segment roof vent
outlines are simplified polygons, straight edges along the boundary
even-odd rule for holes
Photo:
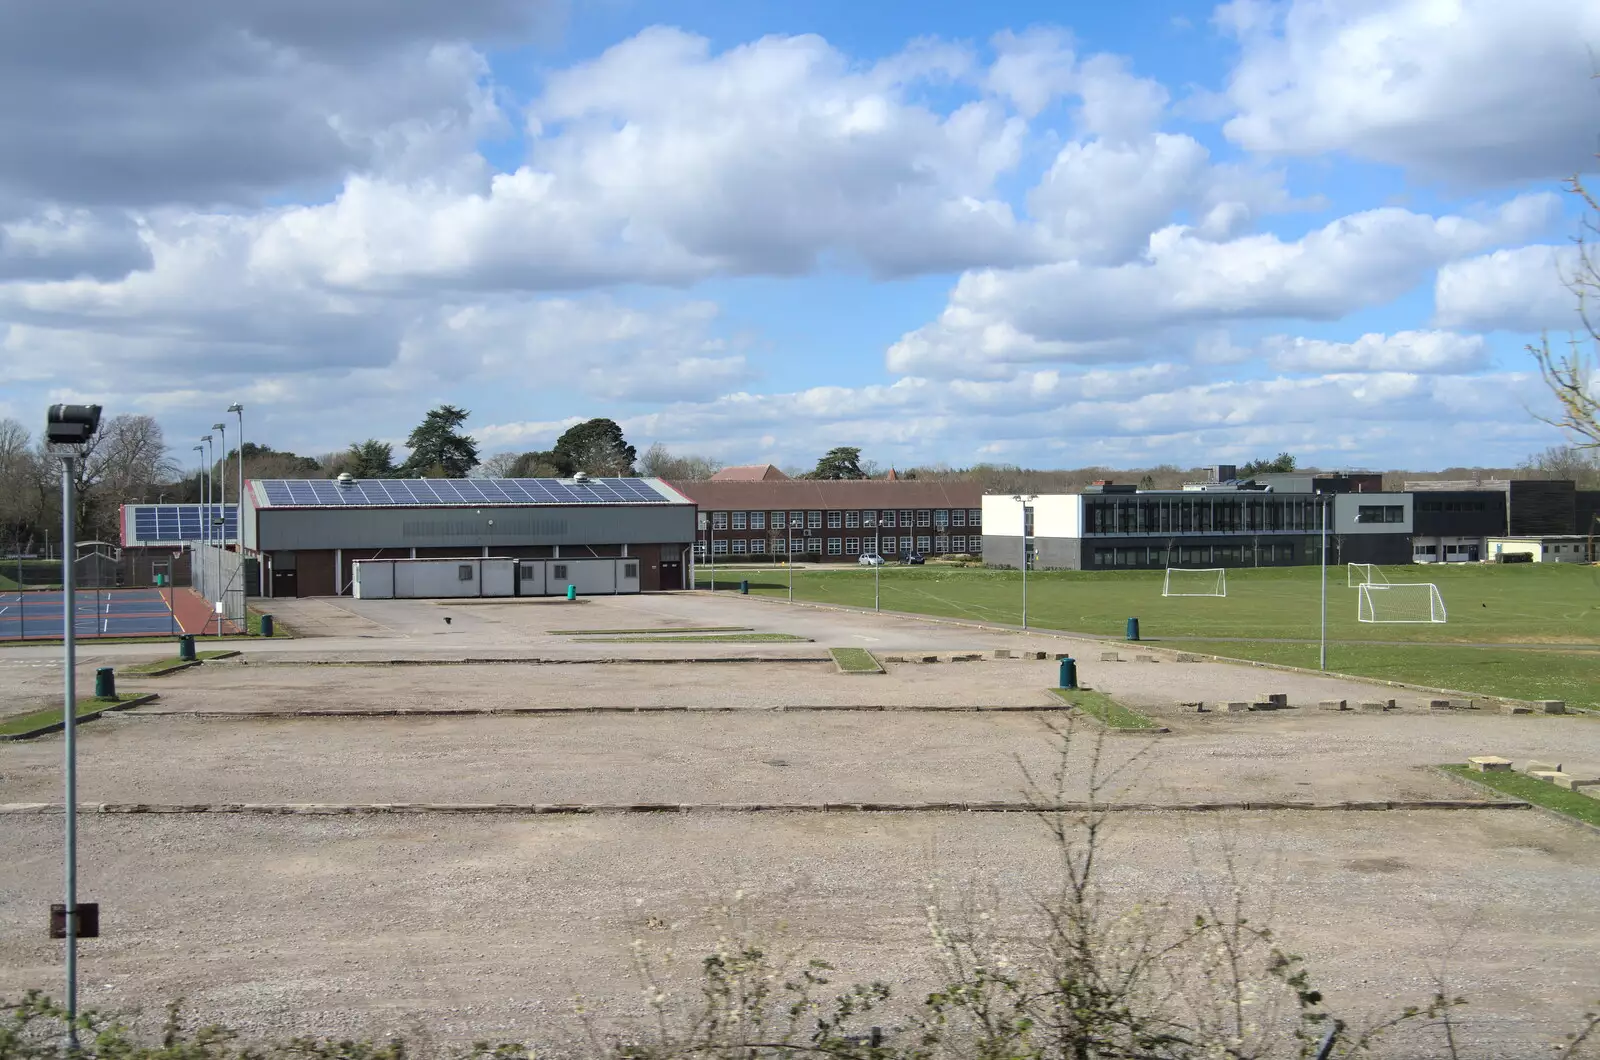
[[[339,487],[349,489],[355,481],[353,476],[347,472],[342,472],[337,476],[337,480]]]
[[[589,475],[583,471],[577,471],[573,477],[574,484],[587,484],[590,480]]]

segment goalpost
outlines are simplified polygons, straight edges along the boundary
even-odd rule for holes
[[[1347,587],[1354,588],[1369,584],[1384,585],[1389,584],[1388,580],[1377,565],[1365,563],[1347,563]]]
[[[1225,573],[1224,568],[1194,569],[1168,567],[1166,571],[1162,595],[1166,597],[1227,597]]]
[[[1445,606],[1436,585],[1431,583],[1413,583],[1409,584],[1363,584],[1358,587],[1358,620],[1363,623],[1445,623],[1447,619]]]

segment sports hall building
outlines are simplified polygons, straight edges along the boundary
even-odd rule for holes
[[[694,543],[700,562],[764,561],[797,554],[809,562],[855,563],[863,553],[876,553],[891,561],[914,551],[926,556],[957,554],[981,556],[984,546],[982,488],[973,483],[932,480],[806,480],[751,475],[672,483],[676,491],[696,501],[702,521]]]
[[[689,586],[695,528],[695,503],[657,478],[591,478],[581,475],[568,479],[410,479],[248,480],[245,487],[242,538],[243,553],[258,560],[260,594],[269,597],[350,595],[356,561],[504,557],[526,560],[518,568],[563,567],[548,583],[560,591],[576,576],[567,565],[611,566],[613,591],[655,591]],[[520,572],[519,584],[547,585]]]

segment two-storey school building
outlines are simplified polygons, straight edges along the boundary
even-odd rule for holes
[[[793,555],[809,562],[856,562],[862,554],[876,553],[891,561],[914,551],[927,556],[959,554],[980,555],[983,549],[983,499],[980,487],[972,483],[929,480],[885,480],[715,479],[671,482],[674,489],[695,501],[700,513],[694,552],[699,562],[768,561]]]

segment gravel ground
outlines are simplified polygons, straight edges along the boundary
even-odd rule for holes
[[[811,802],[988,801],[1020,798],[1024,784],[1019,762],[1040,778],[1049,775],[1059,756],[1040,713],[825,712],[296,719],[141,717],[135,712],[107,716],[82,728],[79,739],[80,793],[85,801],[132,802]],[[1563,763],[1569,771],[1600,776],[1600,718],[1403,715],[1367,716],[1296,711],[1199,717],[1165,737],[1112,736],[1104,753],[1108,763],[1135,758],[1123,796],[1134,801],[1397,800],[1460,798],[1471,793],[1427,767],[1485,753]],[[60,736],[0,746],[0,802],[60,801]],[[177,751],[184,768],[152,771],[150,764]],[[1068,797],[1084,798],[1084,787],[1074,783]],[[1080,759],[1071,772],[1086,775]]]
[[[564,708],[668,705],[689,707],[766,709],[786,705],[871,705],[902,706],[927,704],[1037,706],[1051,704],[1045,672],[1018,661],[983,664],[931,664],[899,668],[893,677],[839,674],[831,661],[810,663],[670,665],[613,663],[554,665],[497,664],[476,666],[344,667],[232,664],[211,664],[162,679],[127,683],[161,692],[161,709],[253,712],[336,708],[342,710]]]
[[[1053,853],[1040,824],[1024,816],[812,817],[741,818],[699,815],[680,818],[452,819],[158,818],[90,817],[82,825],[83,895],[102,901],[103,938],[83,943],[84,1003],[100,1007],[144,1006],[153,1023],[164,1000],[183,995],[196,1019],[227,1021],[250,1032],[349,1034],[403,1031],[420,1016],[442,1037],[542,1037],[572,1027],[569,999],[578,994],[605,1020],[633,1010],[639,992],[626,959],[630,938],[665,946],[670,934],[647,927],[648,915],[681,926],[676,944],[691,964],[715,928],[706,911],[744,889],[738,919],[771,938],[785,922],[784,942],[837,961],[840,982],[877,977],[913,992],[926,985],[930,966],[921,907],[936,880],[952,893],[992,880],[1012,904],[1049,886]],[[1450,948],[1443,940],[1467,932],[1451,968],[1451,989],[1473,999],[1461,1018],[1472,1055],[1533,1056],[1575,1021],[1600,981],[1600,850],[1592,836],[1530,812],[1386,812],[1120,816],[1104,863],[1117,901],[1171,899],[1186,916],[1203,881],[1215,885],[1224,848],[1251,878],[1260,921],[1275,924],[1285,945],[1307,957],[1316,979],[1342,1014],[1390,1010],[1431,993],[1429,970]],[[32,986],[60,989],[60,945],[44,939],[43,913],[59,887],[59,818],[0,818],[0,844],[15,854],[0,861],[0,995]],[[1402,1055],[1438,1055],[1432,1046],[1409,1042]]]

